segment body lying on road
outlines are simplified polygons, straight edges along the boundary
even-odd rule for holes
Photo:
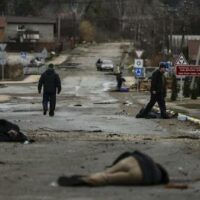
[[[58,182],[59,186],[94,186],[117,185],[150,185],[165,184],[169,182],[168,172],[159,164],[155,162],[147,155],[139,151],[135,151],[133,152],[126,152],[122,154],[115,160],[111,166],[104,171],[85,176],[79,175],[68,176],[63,176],[59,177]]]
[[[29,142],[33,142],[33,140],[29,140],[27,137],[27,136],[20,132],[20,130],[19,126],[4,119],[0,119],[0,142],[27,142],[25,141]]]

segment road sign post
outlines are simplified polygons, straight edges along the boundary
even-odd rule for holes
[[[139,87],[140,83],[140,79],[138,78],[144,77],[145,72],[143,66],[142,68],[140,67],[136,68],[135,66],[133,71],[136,78],[137,84],[137,92],[139,92],[140,86]]]
[[[188,63],[183,53],[181,53],[175,63],[176,66],[180,65],[185,66],[183,65],[188,65]],[[183,96],[183,76],[186,76],[182,74],[177,74],[177,73],[176,71],[176,75],[180,75],[181,76],[180,79],[180,91],[179,96],[180,94],[180,99],[182,102]]]
[[[4,80],[4,67],[6,63],[6,51],[0,51],[0,62],[2,70],[2,80]],[[1,47],[0,49],[2,49]]]

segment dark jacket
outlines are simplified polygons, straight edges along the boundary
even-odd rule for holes
[[[163,95],[165,98],[166,94],[166,81],[164,76],[160,71],[158,68],[157,70],[153,72],[151,82],[151,86],[150,90],[152,94],[153,91],[156,91],[156,94],[159,95]]]
[[[46,93],[52,93],[56,94],[56,92],[59,94],[61,90],[61,83],[59,75],[53,70],[55,69],[48,69],[41,75],[38,85],[38,90],[40,94],[42,87],[43,85],[43,92]],[[57,88],[57,92],[56,90]]]
[[[154,161],[151,157],[137,150],[133,152],[125,152],[120,155],[113,163],[112,166],[114,165],[123,159],[128,158],[126,157],[132,156],[137,160],[139,164],[143,174],[143,185],[150,185],[161,184],[165,184],[169,182],[169,178],[168,173],[164,167],[163,167],[159,164],[155,162]]]
[[[28,141],[28,138],[24,134],[20,132],[20,130],[19,126],[8,121],[4,119],[0,119],[0,142],[23,142]],[[13,135],[9,133],[11,130],[12,132],[12,130],[16,132],[16,135]]]

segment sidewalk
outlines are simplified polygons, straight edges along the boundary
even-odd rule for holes
[[[24,79],[25,80],[19,81],[0,81],[0,85],[3,84],[20,84],[31,83],[35,83],[39,81],[40,75],[29,75],[29,76]],[[45,63],[47,65],[49,65],[51,63],[55,65],[59,65],[63,63],[68,57],[68,55],[61,55],[63,54],[59,55],[60,56],[56,57],[52,60]]]

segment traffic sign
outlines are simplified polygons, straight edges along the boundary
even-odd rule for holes
[[[176,65],[175,70],[176,68],[176,75],[187,76],[200,76],[200,65]]]
[[[133,71],[135,75],[135,77],[144,77],[145,73],[144,68],[134,68],[134,71]]]
[[[142,68],[143,66],[143,59],[135,59],[134,66],[136,68]]]
[[[183,54],[182,52],[177,59],[176,58],[175,65],[188,65],[188,63],[184,55]]]
[[[27,57],[27,53],[25,52],[20,52],[21,58],[26,59]]]
[[[142,58],[141,57],[144,51],[142,50],[137,50],[135,51],[138,58]]]
[[[4,51],[7,45],[8,44],[2,43],[0,43],[0,51]]]
[[[46,59],[48,56],[48,52],[46,48],[44,48],[41,53],[42,54],[42,58]]]
[[[6,64],[6,60],[7,54],[6,56],[6,51],[0,51],[0,63],[1,65],[5,65]]]

